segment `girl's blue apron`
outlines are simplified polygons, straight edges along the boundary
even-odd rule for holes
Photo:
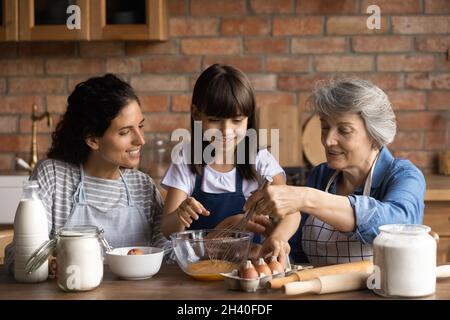
[[[198,220],[193,221],[189,228],[190,230],[207,229],[213,229],[222,221],[226,218],[243,212],[243,208],[246,201],[242,188],[243,179],[236,168],[235,188],[235,192],[217,193],[210,193],[202,191],[201,187],[203,179],[203,175],[196,175],[195,186],[192,196],[204,206],[211,214],[208,216],[204,216],[200,215]],[[260,235],[254,235],[253,242],[256,243],[261,243]]]

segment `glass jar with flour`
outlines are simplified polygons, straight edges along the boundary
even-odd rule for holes
[[[374,292],[380,295],[388,297],[418,297],[430,295],[435,292],[436,282],[436,240],[429,234],[431,230],[428,226],[420,225],[390,224],[379,227],[380,233],[375,239],[373,243],[374,260],[375,274],[377,277],[378,286],[374,288]]]
[[[64,227],[59,229],[55,238],[49,241],[41,247],[27,263],[27,271],[32,272],[38,268],[40,264],[47,260],[52,251],[56,250],[56,259],[57,269],[56,276],[58,286],[65,291],[86,291],[94,289],[100,285],[103,277],[103,252],[101,244],[102,236],[102,231],[94,226],[75,226],[71,227]]]

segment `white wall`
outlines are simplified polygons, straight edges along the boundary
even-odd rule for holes
[[[28,176],[22,176],[0,176],[0,224],[13,224],[14,220],[15,213],[22,194],[22,185],[24,180],[28,180]]]

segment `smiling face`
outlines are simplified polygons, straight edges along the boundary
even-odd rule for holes
[[[237,147],[238,143],[242,140],[245,135],[247,128],[248,121],[248,117],[243,116],[239,116],[231,118],[219,118],[210,116],[202,115],[200,119],[201,119],[203,128],[203,132],[210,130],[214,135],[216,129],[218,137],[213,142],[216,148],[227,150],[232,150]]]
[[[214,135],[213,144],[216,149],[221,149],[226,151],[230,151],[235,149],[240,141],[243,139],[247,131],[248,123],[248,117],[244,115],[239,115],[229,118],[220,117],[207,115],[201,112],[193,105],[192,113],[194,121],[202,121],[202,133],[208,135]]]
[[[110,125],[102,137],[98,137],[90,138],[86,141],[91,148],[90,158],[94,160],[97,165],[105,168],[117,169],[118,167],[133,168],[137,167],[139,163],[141,147],[145,144],[143,128],[144,119],[140,107],[136,101],[132,101],[122,108],[117,117],[112,120]]]
[[[353,113],[346,113],[334,118],[327,116],[321,118],[321,140],[325,149],[328,166],[333,169],[342,171],[364,166],[374,151],[373,146],[375,143],[368,133],[363,120],[360,115]]]

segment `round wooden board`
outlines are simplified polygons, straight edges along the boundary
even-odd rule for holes
[[[320,120],[318,116],[312,116],[307,122],[304,127],[302,138],[303,153],[310,164],[314,166],[318,165],[321,163],[326,162],[325,150],[321,142],[321,131]]]

